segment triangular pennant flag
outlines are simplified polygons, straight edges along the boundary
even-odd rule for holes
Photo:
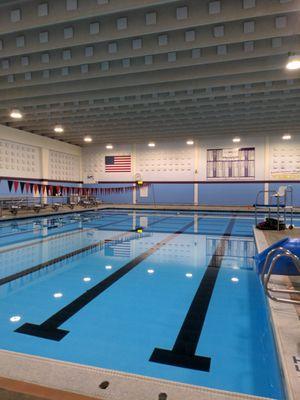
[[[38,193],[40,194],[41,192],[42,186],[43,185],[39,184],[37,186]]]
[[[20,182],[20,186],[22,194],[24,192],[25,182]]]
[[[14,181],[13,184],[15,192],[17,192],[19,185],[19,181]]]
[[[30,192],[33,193],[34,185],[33,183],[30,183]]]
[[[26,182],[25,185],[26,192],[28,193],[30,189],[30,183],[28,182]]]
[[[9,190],[11,192],[13,184],[13,181],[9,180],[7,181]]]

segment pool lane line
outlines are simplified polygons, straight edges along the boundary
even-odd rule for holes
[[[54,235],[62,235],[70,233],[73,234],[84,231],[93,231],[97,229],[95,228],[81,228],[77,227],[71,231],[63,232],[60,233],[58,232],[53,233],[46,236],[41,239],[42,238],[29,238],[19,241],[15,242],[17,243],[28,242],[30,241],[31,243],[21,245],[17,248],[31,247],[32,245],[32,241],[36,240],[40,240],[42,242],[47,242],[47,241],[52,239],[53,238],[55,239]],[[115,222],[109,222],[111,223],[104,224],[101,226],[107,227],[107,226],[115,224]],[[6,244],[6,246],[11,246],[12,244],[11,242],[10,244]],[[1,245],[0,248],[0,254],[2,253],[1,249]],[[126,217],[126,220],[131,219]],[[125,222],[125,219],[121,221]],[[71,224],[67,224],[68,227]],[[120,229],[117,230],[120,231]]]
[[[4,253],[11,252],[22,249],[22,248],[31,247],[36,245],[45,243],[67,237],[76,235],[80,233],[85,233],[90,232],[96,230],[93,228],[79,228],[74,231],[63,233],[58,233],[50,236],[43,239],[32,239],[31,243],[21,245],[7,249],[1,249],[1,246],[0,249],[0,255]],[[10,245],[6,245],[9,246],[13,246],[11,243]]]
[[[61,228],[68,227],[71,225],[74,225],[79,223],[80,222],[84,223],[88,221],[79,220],[77,221],[73,222],[64,224],[60,226],[41,226],[38,230],[39,232],[43,230],[43,228],[52,229],[57,229]],[[33,229],[27,230],[27,229],[20,232],[15,232],[0,236],[0,242],[2,238],[4,238],[11,237],[16,235],[23,234],[33,233],[36,231]],[[105,227],[111,225],[112,225],[116,223],[116,221],[113,221],[106,224],[100,225]],[[118,223],[123,222],[131,219],[132,218],[128,217],[127,218],[120,221]],[[23,239],[26,240],[33,240],[31,239]]]
[[[131,231],[127,231],[120,234],[94,243],[73,251],[69,253],[62,255],[39,264],[16,273],[4,278],[0,279],[0,286],[8,283],[15,280],[38,271],[42,269],[50,266],[59,262],[66,260],[83,253],[89,252],[92,250],[98,251],[103,249],[103,248],[107,243],[107,241],[111,242],[112,241],[117,241],[123,238],[129,237],[134,233]]]
[[[70,331],[59,329],[59,327],[93,300],[126,275],[142,262],[161,248],[181,234],[185,232],[188,228],[194,224],[194,220],[184,226],[179,230],[173,233],[157,243],[153,246],[130,261],[113,273],[85,292],[70,303],[51,316],[51,317],[38,326],[38,324],[26,323],[15,330],[16,332],[55,341],[61,341]],[[157,223],[160,221],[156,221],[153,223]]]
[[[212,236],[216,236],[216,233],[209,232],[205,232],[200,230],[201,231],[195,232],[191,231],[189,232],[185,232],[186,235],[199,235],[211,237]],[[164,234],[162,233],[169,234],[171,233],[175,230],[169,230],[149,229],[146,227],[147,228],[143,228],[144,232],[153,233],[159,233]],[[234,233],[236,234],[232,234],[229,236],[233,238],[248,239],[253,239],[253,234],[252,234]],[[110,229],[103,229],[103,231],[119,231],[122,229],[118,228],[114,228]],[[219,238],[220,236],[221,238],[222,234],[220,231]],[[201,217],[198,218],[201,219]],[[98,228],[93,228],[96,229]]]
[[[97,251],[102,249],[107,243],[118,240],[124,236],[125,237],[129,236],[135,231],[131,230],[130,231],[126,231],[119,235],[108,238],[87,246],[83,248],[75,250],[71,252],[39,264],[16,273],[4,278],[0,279],[0,286],[8,283],[40,270],[48,267],[57,263],[71,258],[75,256],[92,250]],[[156,224],[163,220],[168,218],[163,218],[153,222],[152,225]],[[27,244],[26,246],[31,246],[31,244]],[[92,228],[93,231],[96,228]]]
[[[196,355],[196,351],[200,337],[202,332],[210,302],[213,294],[215,285],[220,271],[221,264],[225,254],[225,244],[223,239],[230,237],[236,218],[232,218],[228,224],[225,232],[220,238],[220,242],[212,256],[193,299],[177,337],[172,350],[168,350],[159,348],[155,348],[149,360],[149,361],[173,366],[208,372],[210,371],[211,357]]]

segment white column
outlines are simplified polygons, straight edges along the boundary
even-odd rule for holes
[[[41,150],[41,176],[43,180],[41,181],[42,185],[47,185],[48,183],[47,179],[49,178],[49,149],[42,147]],[[47,191],[46,194],[43,192],[42,191],[43,201],[45,203],[47,203]]]
[[[265,150],[264,154],[265,154],[264,173],[264,180],[270,180],[270,150],[269,137],[265,137]],[[269,200],[269,194],[265,192],[264,195],[264,204],[268,204]],[[265,183],[264,186],[264,190],[267,191],[269,190],[269,183]]]
[[[132,180],[135,181],[136,171],[136,144],[134,144],[133,143],[131,152],[132,154]],[[136,194],[137,188],[134,188],[132,192],[132,203],[135,204],[136,204]]]
[[[194,146],[195,146],[194,151],[194,181],[198,181],[199,179],[199,144],[196,140]],[[198,205],[199,203],[199,185],[198,183],[194,183],[194,205]]]

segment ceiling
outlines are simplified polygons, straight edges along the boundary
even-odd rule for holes
[[[83,146],[83,136],[91,135],[94,143],[118,143],[177,138],[196,138],[202,135],[250,135],[300,133],[300,71],[287,71],[285,67],[289,52],[300,52],[300,0],[222,0],[218,1],[198,0],[175,1],[170,0],[0,0],[0,124],[6,125]],[[9,115],[12,108],[20,109],[24,115],[22,120],[14,122]],[[56,124],[64,125],[64,134],[55,134],[53,129]]]

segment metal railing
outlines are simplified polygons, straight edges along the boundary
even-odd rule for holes
[[[293,295],[300,295],[300,290],[288,289],[275,289],[268,286],[273,270],[277,263],[282,257],[286,257],[292,260],[293,264],[300,275],[300,261],[299,257],[294,254],[290,251],[282,247],[278,247],[271,250],[268,254],[262,269],[261,275],[261,279],[266,295],[271,299],[277,302],[300,305],[300,300],[294,300],[290,298],[278,297],[271,294],[274,293],[279,293]],[[277,252],[280,252],[274,256],[271,262],[270,262],[272,255]]]
[[[290,213],[290,223],[289,228],[292,229],[293,227],[293,214],[294,210],[293,201],[293,189],[291,186],[287,186],[284,192],[283,196],[279,195],[277,191],[273,190],[262,190],[257,193],[256,199],[254,204],[255,210],[255,224],[257,227],[258,220],[258,216],[257,214],[259,210],[264,211],[265,209],[268,213],[268,217],[269,219],[274,211],[277,221],[277,230],[280,231],[280,218],[283,213],[283,221],[285,226],[286,224],[287,211]],[[267,193],[268,199],[267,204],[264,203],[264,198],[260,204],[260,199],[262,194],[265,196]]]

